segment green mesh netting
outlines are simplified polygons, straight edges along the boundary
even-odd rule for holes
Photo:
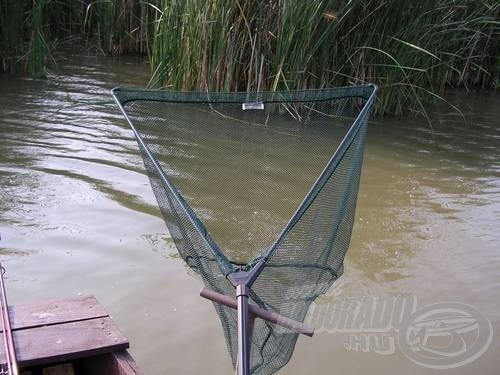
[[[249,269],[263,259],[266,266],[251,288],[250,302],[298,321],[304,321],[309,306],[318,295],[325,293],[343,271],[343,261],[349,245],[354,216],[368,120],[375,97],[376,87],[371,85],[328,89],[280,92],[238,93],[211,93],[177,92],[160,90],[114,89],[113,94],[134,132],[159,206],[180,255],[189,266],[200,274],[206,286],[225,295],[234,295],[234,288],[227,278],[228,274]],[[273,374],[290,360],[298,334],[284,330],[264,320],[257,319],[252,330],[250,354],[250,373]],[[236,310],[214,303],[222,325],[228,347],[234,366],[237,358],[237,317]],[[304,286],[310,287],[306,293],[288,293]]]

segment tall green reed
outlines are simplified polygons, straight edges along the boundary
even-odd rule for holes
[[[86,48],[106,54],[120,55],[125,54],[148,54],[156,15],[154,5],[157,0],[80,0],[76,1],[50,0],[5,0],[0,3],[0,71],[17,72],[19,67],[24,67],[24,70],[35,76],[43,76],[48,62],[52,60],[51,53],[55,45],[79,39]]]
[[[5,3],[0,5],[0,32],[2,36],[0,52],[2,66],[0,67],[0,71],[3,70],[13,73],[17,73],[19,69],[19,62],[21,59],[24,52],[23,45],[25,36],[24,35],[24,28],[23,24],[24,14],[26,7],[26,2],[23,0],[16,1],[8,0]]]
[[[217,90],[271,90],[315,88],[365,82],[375,82],[383,88],[376,109],[377,113],[400,114],[407,111],[423,113],[429,103],[440,100],[445,87],[498,87],[498,60],[500,3],[494,0],[477,2],[462,0],[422,0],[415,2],[360,0],[343,1],[337,0],[308,1],[288,0],[263,1],[249,0],[214,0],[208,3],[192,0],[162,0],[157,14],[155,34],[151,49],[152,78],[151,85],[178,89]]]
[[[34,0],[32,10],[30,14],[31,16],[31,36],[25,60],[27,69],[32,76],[39,77],[45,77],[45,58],[49,53],[48,48],[48,44],[45,37],[44,26],[45,13],[48,11],[47,6],[50,0]]]

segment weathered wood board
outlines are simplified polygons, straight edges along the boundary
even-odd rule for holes
[[[84,296],[75,298],[61,299],[52,299],[23,305],[9,306],[9,313],[12,330],[26,328],[84,320],[109,316],[109,315],[99,303],[94,296]]]
[[[129,342],[114,323],[112,319],[93,296],[61,300],[52,300],[39,303],[11,307],[10,312],[16,355],[20,367],[26,367],[70,360],[123,350],[129,348]],[[0,344],[0,363],[5,361],[4,347]]]
[[[115,352],[84,359],[85,364],[84,366],[87,373],[92,374],[124,375],[144,375],[144,372],[140,369],[127,351],[122,351],[118,352]]]

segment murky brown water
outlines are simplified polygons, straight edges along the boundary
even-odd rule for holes
[[[197,297],[202,282],[191,273],[177,256],[159,214],[133,137],[112,100],[108,90],[115,86],[143,86],[147,81],[147,68],[134,60],[69,57],[47,81],[0,75],[0,257],[7,270],[7,288],[11,304],[41,299],[93,293],[112,314],[131,341],[133,355],[148,374],[232,373],[219,322],[210,304]],[[417,121],[377,120],[370,127],[355,227],[346,263],[344,283],[337,288],[341,297],[407,292],[415,296],[420,307],[439,302],[461,302],[482,310],[493,326],[493,340],[488,350],[472,363],[450,370],[434,370],[414,364],[398,348],[390,355],[348,350],[349,334],[318,333],[313,339],[300,339],[291,362],[281,374],[354,374],[366,372],[391,374],[410,373],[498,374],[500,345],[500,230],[500,95],[480,96],[472,95],[455,99],[462,104],[468,121],[466,125],[457,114],[443,114],[433,133],[426,124]],[[328,303],[327,297],[317,303]]]

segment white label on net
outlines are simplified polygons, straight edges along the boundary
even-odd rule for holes
[[[264,103],[262,102],[248,102],[246,103],[242,103],[242,110],[263,110],[264,108]]]

